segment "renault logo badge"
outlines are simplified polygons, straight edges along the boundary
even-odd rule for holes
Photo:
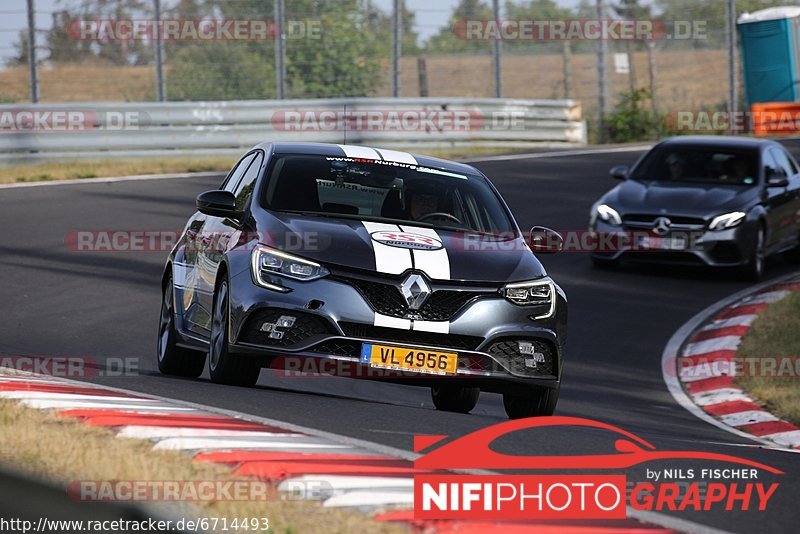
[[[423,277],[418,274],[411,274],[404,279],[399,289],[410,310],[419,310],[425,302],[431,293],[431,289]]]

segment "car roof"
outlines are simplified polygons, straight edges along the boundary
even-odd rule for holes
[[[712,135],[695,135],[693,136],[677,136],[665,139],[658,145],[667,146],[673,145],[690,146],[700,146],[742,148],[757,148],[765,146],[773,146],[777,144],[773,141],[768,139],[759,139],[748,137],[722,136]]]
[[[356,151],[371,152],[376,156],[387,161],[409,162],[415,161],[417,165],[436,169],[462,173],[482,175],[480,171],[469,165],[444,159],[412,153],[402,152],[393,150],[355,145],[345,145],[329,143],[289,142],[266,142],[260,144],[256,147],[278,154],[303,154],[342,157],[347,157],[348,153]]]

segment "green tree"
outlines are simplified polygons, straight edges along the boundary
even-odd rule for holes
[[[694,48],[718,48],[725,45],[726,39],[726,28],[727,24],[726,3],[722,1],[700,2],[693,0],[656,0],[656,6],[660,13],[659,18],[664,21],[668,29],[674,21],[697,21],[706,23],[707,33],[707,39],[694,39],[682,42],[672,41],[672,45],[682,45]],[[786,0],[737,0],[735,3],[738,16],[743,13],[787,4]]]
[[[263,57],[238,43],[226,42],[217,42],[209,47],[209,43],[195,43],[180,50],[170,60],[171,67],[167,77],[167,94],[171,100],[224,100],[247,99],[265,99],[275,97],[275,74],[272,62],[265,62]]]
[[[493,20],[492,10],[486,2],[479,0],[461,0],[455,8],[450,18],[449,25],[443,28],[436,34],[430,37],[426,42],[424,48],[427,53],[434,53],[445,54],[457,52],[489,52],[493,46],[490,40],[468,40],[456,35],[455,27],[467,20]]]

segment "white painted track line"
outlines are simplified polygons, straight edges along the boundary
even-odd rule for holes
[[[117,437],[139,439],[156,439],[160,440],[169,438],[188,437],[265,437],[280,436],[284,437],[297,436],[301,436],[301,434],[291,433],[277,433],[265,431],[217,429],[209,428],[175,427],[143,426],[131,425],[120,428]]]
[[[199,438],[187,437],[167,438],[156,443],[154,449],[175,450],[238,450],[242,449],[263,450],[302,449],[339,449],[345,446],[330,441],[309,437],[300,437],[296,435],[290,434],[283,436],[274,436],[258,438],[247,438],[221,437],[217,439],[211,437]]]
[[[355,491],[332,497],[323,502],[323,506],[327,508],[359,508],[392,506],[413,507],[414,497],[413,491],[401,490],[397,491]]]

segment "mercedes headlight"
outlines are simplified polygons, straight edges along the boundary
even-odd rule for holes
[[[743,221],[746,216],[746,212],[736,211],[717,216],[713,219],[708,228],[713,231],[721,231],[738,225]]]
[[[555,312],[556,300],[557,297],[554,283],[549,277],[537,280],[512,283],[506,285],[500,290],[502,295],[514,304],[522,306],[535,306],[540,308],[534,316],[535,319],[549,318]]]
[[[329,275],[329,269],[315,262],[289,254],[279,250],[262,245],[258,245],[252,252],[251,263],[253,278],[256,283],[263,287],[279,291],[287,291],[289,290],[273,280],[271,275],[278,275],[301,281],[310,281]]]
[[[620,215],[615,209],[611,207],[606,204],[599,204],[594,210],[594,216],[607,223],[611,225],[618,226],[622,223]]]

